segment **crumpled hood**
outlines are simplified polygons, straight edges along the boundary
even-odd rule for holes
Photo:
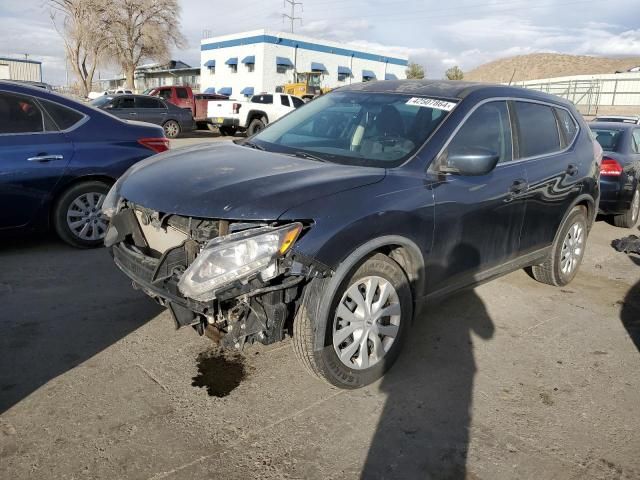
[[[225,142],[217,145],[208,144],[175,150],[152,157],[135,165],[124,175],[119,187],[120,195],[133,203],[161,212],[195,217],[258,220],[275,220],[287,210],[311,200],[381,181],[385,175],[385,169],[354,166],[347,166],[304,159],[276,153],[266,152]]]

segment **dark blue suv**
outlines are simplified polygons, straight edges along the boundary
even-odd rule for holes
[[[139,122],[127,122],[82,103],[40,88],[0,80],[0,235],[20,230],[43,230],[52,226],[61,238],[70,244],[79,247],[90,247],[102,245],[108,222],[100,213],[101,204],[110,187],[121,174],[139,160],[167,149],[169,145],[162,128]]]
[[[580,266],[589,230],[598,209],[600,147],[593,141],[587,126],[571,104],[547,94],[502,86],[442,81],[386,81],[352,85],[318,98],[247,140],[213,146],[201,146],[157,156],[136,166],[114,186],[104,204],[112,223],[105,239],[119,268],[149,295],[170,310],[177,326],[190,326],[234,349],[256,341],[268,344],[292,335],[296,354],[312,373],[342,388],[356,388],[378,379],[397,357],[419,301],[452,293],[524,267],[539,281],[559,286],[569,283]]]

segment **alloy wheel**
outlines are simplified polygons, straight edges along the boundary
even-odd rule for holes
[[[74,199],[69,205],[66,216],[68,226],[72,233],[80,239],[93,241],[104,239],[108,225],[107,220],[102,213],[101,208],[106,195],[96,192],[89,192],[81,195]]]
[[[582,222],[575,222],[569,229],[563,242],[560,258],[560,264],[561,270],[564,275],[570,275],[576,269],[579,264],[583,254],[585,241],[585,228]]]
[[[358,370],[366,369],[380,362],[389,351],[398,334],[401,317],[401,308],[398,295],[395,289],[389,281],[379,276],[368,276],[358,280],[348,287],[338,304],[333,324],[333,345],[335,351],[342,363],[350,368]]]

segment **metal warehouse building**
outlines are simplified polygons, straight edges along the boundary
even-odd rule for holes
[[[41,62],[23,59],[8,58],[0,57],[0,79],[7,80],[16,80],[40,82],[42,81],[42,69]]]
[[[294,34],[262,30],[258,30],[204,39],[201,43],[201,90],[215,89],[215,92],[238,97],[264,91],[275,91],[277,87],[295,81],[296,73],[305,72],[322,72],[321,83],[322,88],[332,88],[363,81],[406,78],[405,70],[408,64],[408,56],[389,56],[384,52],[367,50],[353,46],[315,39]]]

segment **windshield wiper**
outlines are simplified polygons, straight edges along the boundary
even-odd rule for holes
[[[328,160],[324,158],[305,152],[301,151],[297,151],[295,152],[289,154],[289,155],[297,157],[326,163]]]
[[[265,148],[253,142],[247,141],[244,142],[242,142],[241,145],[246,146],[250,148],[256,149],[264,152]]]

